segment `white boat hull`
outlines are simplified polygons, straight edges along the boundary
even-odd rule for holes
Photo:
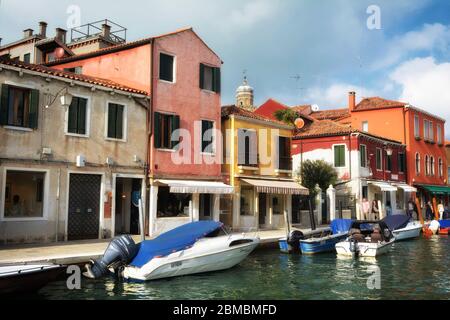
[[[227,236],[225,237],[200,239],[192,248],[186,250],[174,253],[166,257],[152,259],[147,264],[140,268],[129,266],[124,269],[123,276],[127,280],[147,281],[209,272],[218,271],[229,269],[241,263],[259,244],[260,240],[256,238],[247,238],[244,236]],[[250,242],[229,247],[232,242],[242,240],[249,240],[253,240]]]
[[[423,227],[421,223],[415,222],[411,222],[405,228],[393,231],[393,235],[395,236],[396,241],[408,240],[409,239],[414,239],[420,236]]]
[[[347,240],[336,244],[336,251],[338,255],[345,256],[349,256],[353,257],[357,255],[361,257],[376,257],[380,255],[384,254],[388,252],[395,241],[393,238],[390,242],[374,243],[368,243],[364,242],[356,243],[354,252],[351,249],[351,242]]]

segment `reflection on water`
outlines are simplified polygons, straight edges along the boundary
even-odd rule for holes
[[[157,281],[146,283],[124,283],[111,278],[94,281],[83,279],[82,290],[68,292],[63,281],[54,283],[40,291],[38,298],[43,299],[118,299],[153,300],[192,299],[196,300],[213,299],[258,299],[432,299],[450,299],[450,274],[448,270],[450,263],[450,241],[448,237],[436,237],[432,239],[421,239],[413,241],[396,243],[390,253],[375,259],[367,259],[337,258],[335,253],[312,256],[284,255],[275,250],[258,250],[238,267],[226,271]],[[381,290],[371,290],[367,288],[367,280],[373,273],[374,267],[378,267],[381,273]]]

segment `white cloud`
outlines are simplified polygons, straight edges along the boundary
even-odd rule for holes
[[[447,120],[446,127],[446,137],[450,139],[450,62],[437,63],[433,57],[417,58],[401,63],[390,75],[390,79],[402,87],[402,91],[399,100],[404,101],[441,117]]]
[[[271,16],[275,8],[273,1],[263,1],[259,0],[246,3],[242,8],[236,8],[230,13],[229,19],[224,19],[229,23],[235,26],[246,27],[251,27],[255,24]]]

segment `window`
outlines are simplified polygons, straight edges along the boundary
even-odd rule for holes
[[[174,56],[169,55],[162,53],[160,55],[160,75],[159,79],[162,80],[170,82],[174,82],[174,60],[175,60]]]
[[[290,138],[286,137],[279,137],[279,160],[278,169],[283,170],[288,170],[288,171],[292,170],[291,146],[291,143]]]
[[[273,195],[272,200],[272,207],[273,215],[282,215],[283,213],[283,209],[284,205],[283,200],[283,196],[281,195]]]
[[[257,135],[256,131],[242,129],[238,129],[238,166],[257,167],[258,165],[258,160]]]
[[[169,187],[159,187],[158,193],[157,208],[157,217],[160,218],[190,217],[190,204],[192,200],[192,194],[181,194],[171,193]]]
[[[416,138],[420,138],[420,120],[418,115],[415,115],[414,118],[414,133]]]
[[[177,131],[180,127],[180,117],[176,115],[171,115],[155,112],[155,119],[154,123],[155,127],[154,130],[154,138],[155,148],[160,149],[164,149],[173,150],[178,146],[179,142],[179,135]]]
[[[428,120],[424,120],[424,138],[427,142],[429,139],[429,122]]]
[[[443,139],[442,130],[442,126],[439,124],[437,124],[437,142],[439,145],[443,145]]]
[[[205,153],[213,154],[214,152],[214,122],[212,121],[202,120],[202,138],[201,136],[202,142],[202,152]]]
[[[425,158],[425,173],[428,177],[430,174],[430,160],[428,155],[426,155]]]
[[[368,121],[364,121],[363,123],[362,121],[362,131],[365,132],[369,132],[369,125]]]
[[[87,133],[87,99],[78,97],[73,97],[71,104],[68,110],[68,123],[67,132],[71,134],[84,135],[88,134]]]
[[[212,67],[202,64],[200,64],[200,88],[206,90],[218,93],[220,93],[221,85],[221,70],[220,68]]]
[[[382,149],[378,148],[376,150],[376,169],[379,170],[383,170],[383,160]]]
[[[39,95],[39,91],[30,89],[16,87],[3,84],[2,88],[0,106],[0,124],[3,125],[27,128],[36,129],[38,121]]]
[[[44,196],[44,183],[46,174],[42,172],[34,172],[22,171],[8,170],[6,176],[6,182],[7,192],[5,192],[4,217],[13,219],[16,218],[42,218],[44,214],[43,202]]]
[[[392,172],[390,171],[392,171],[392,155],[388,155],[387,153],[386,158],[386,171]]]
[[[404,173],[406,168],[405,154],[403,153],[399,153],[398,156],[398,169],[399,173]]]
[[[438,166],[439,176],[440,177],[442,178],[444,175],[443,166],[443,162],[442,158],[439,158],[438,162]]]
[[[78,67],[68,68],[64,68],[64,71],[69,72],[76,74],[82,74],[82,67],[80,66]]]
[[[107,138],[121,140],[125,138],[125,106],[118,104],[112,103],[108,103],[108,109]]]
[[[415,166],[416,174],[419,175],[421,171],[421,167],[420,163],[421,159],[420,158],[420,154],[418,153],[416,153],[415,160]]]
[[[431,168],[430,172],[432,176],[435,176],[435,159],[432,155],[432,157],[430,157],[430,162]]]
[[[26,63],[30,63],[31,61],[31,54],[29,53],[25,54],[24,55],[24,59],[22,60]]]
[[[433,122],[429,121],[429,133],[428,137],[430,142],[434,142],[435,141],[434,136]]]
[[[345,151],[345,146],[343,145],[336,145],[338,146],[334,146],[334,166],[337,167],[344,167],[346,166]]]
[[[366,145],[361,144],[360,147],[360,163],[361,167],[366,168],[367,166],[367,149]]]
[[[253,216],[254,214],[253,208],[254,200],[254,195],[253,188],[247,187],[242,187],[241,189],[240,210],[240,214],[244,216]]]
[[[48,52],[50,53],[46,53],[45,56],[45,62],[48,63],[52,62],[56,60],[56,57],[54,52]]]

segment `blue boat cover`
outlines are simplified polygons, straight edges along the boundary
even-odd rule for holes
[[[337,220],[333,220],[331,224],[332,234],[348,233],[352,225],[353,221],[354,220],[348,219],[335,219]]]
[[[200,239],[214,232],[222,227],[222,223],[213,221],[201,221],[187,224],[165,233],[154,239],[142,242],[138,253],[130,265],[134,267],[140,268],[156,257],[162,257],[167,256],[173,253],[187,249],[195,244]]]
[[[439,223],[440,223],[440,227],[443,228],[450,228],[450,220],[440,220]]]
[[[393,231],[404,228],[407,226],[411,218],[405,215],[392,215],[384,218],[382,221],[385,222],[388,227],[391,231]]]

